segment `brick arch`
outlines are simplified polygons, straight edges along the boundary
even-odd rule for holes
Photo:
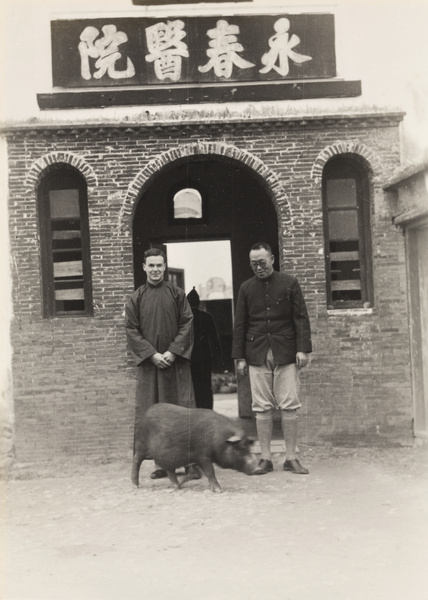
[[[45,170],[53,165],[66,164],[73,166],[84,176],[89,189],[97,187],[97,178],[95,172],[91,166],[87,163],[83,157],[69,152],[52,152],[47,154],[46,154],[33,163],[27,175],[25,183],[26,187],[34,189],[38,184]]]
[[[287,223],[291,221],[291,207],[287,196],[275,173],[270,170],[259,158],[246,151],[229,144],[218,142],[185,144],[169,150],[150,161],[137,175],[129,186],[119,214],[119,231],[132,231],[132,219],[135,207],[143,189],[148,183],[152,176],[164,167],[182,158],[200,155],[210,155],[228,157],[244,164],[265,180],[275,200],[279,223],[287,228]],[[277,208],[281,205],[281,214]]]
[[[325,165],[329,159],[336,155],[351,153],[364,158],[369,164],[374,171],[379,173],[381,165],[378,156],[368,147],[364,144],[356,142],[352,142],[338,141],[331,145],[324,148],[318,155],[311,169],[311,178],[314,179],[317,184],[321,184],[323,171]]]

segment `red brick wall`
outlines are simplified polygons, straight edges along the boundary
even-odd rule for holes
[[[134,393],[134,368],[127,355],[123,323],[124,298],[133,290],[132,210],[139,191],[164,164],[188,153],[222,154],[245,162],[265,178],[277,205],[283,268],[297,274],[304,291],[312,321],[314,352],[311,366],[302,375],[304,408],[301,419],[303,442],[389,443],[410,441],[412,413],[409,367],[409,348],[403,237],[391,222],[393,210],[381,186],[399,163],[398,117],[380,115],[371,117],[232,123],[162,126],[147,125],[122,127],[15,130],[8,133],[10,180],[10,227],[12,248],[14,317],[12,327],[16,455],[18,460],[38,460],[60,455],[115,455],[128,452],[132,444]],[[37,181],[46,165],[53,161],[66,161],[80,168],[88,182],[94,317],[42,319],[40,260],[36,198]],[[349,150],[363,156],[373,171],[372,231],[375,302],[373,311],[327,311],[325,293],[321,191],[322,166],[330,155]]]

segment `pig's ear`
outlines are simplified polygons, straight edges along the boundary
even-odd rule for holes
[[[234,435],[230,437],[226,440],[229,443],[236,443],[241,441],[241,437],[235,434],[236,435]]]

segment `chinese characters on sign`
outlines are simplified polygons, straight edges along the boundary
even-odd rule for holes
[[[293,79],[335,77],[334,24],[332,15],[310,14],[289,16],[240,16],[224,18],[207,17],[179,19],[164,21],[151,18],[78,21],[52,21],[53,69],[54,85],[69,87],[105,85],[149,85],[167,83],[208,83],[230,81],[274,81],[286,78]]]
[[[78,48],[81,59],[81,74],[83,79],[87,80],[91,79],[91,75],[89,62],[89,58],[96,59],[95,66],[94,78],[99,79],[107,73],[110,78],[115,79],[132,78],[135,74],[135,68],[129,58],[127,60],[127,69],[119,71],[115,67],[116,62],[121,56],[119,49],[119,45],[126,43],[128,39],[127,35],[122,32],[118,32],[115,25],[107,25],[102,27],[103,37],[99,38],[99,31],[94,27],[86,27],[80,36],[80,41]]]
[[[185,24],[181,19],[166,23],[161,22],[146,28],[147,47],[150,53],[145,56],[145,60],[154,63],[154,69],[156,77],[161,81],[168,78],[175,82],[180,80],[182,65],[182,57],[189,57],[187,45],[181,40],[187,35],[184,30]]]
[[[102,28],[104,36],[95,41],[99,34],[97,29],[90,26],[85,28],[80,37],[81,41],[78,46],[81,58],[81,76],[86,80],[90,79],[89,57],[96,59],[94,78],[99,79],[107,72],[109,77],[113,79],[132,78],[135,74],[134,66],[128,57],[126,71],[117,71],[114,64],[120,57],[118,47],[129,39],[124,32],[118,32],[115,25],[107,25]],[[146,61],[153,62],[156,77],[160,80],[170,79],[175,82],[181,79],[182,57],[190,57],[187,45],[181,40],[186,36],[184,21],[176,20],[157,24],[146,28],[147,47],[150,53],[145,56]],[[255,68],[255,64],[243,59],[238,53],[244,52],[244,47],[238,42],[239,26],[230,24],[225,19],[217,20],[216,28],[208,30],[207,35],[212,40],[206,53],[210,59],[206,65],[198,66],[198,70],[203,74],[213,69],[216,76],[230,79],[234,65],[240,69]],[[268,42],[271,49],[260,59],[265,66],[259,73],[266,73],[273,69],[285,77],[289,71],[289,59],[299,64],[312,59],[312,57],[301,55],[292,49],[300,43],[300,38],[294,33],[289,40],[288,30],[291,22],[286,18],[281,18],[273,25],[277,34],[271,37]]]
[[[206,52],[210,60],[205,66],[198,66],[198,70],[202,73],[206,73],[212,68],[217,77],[222,77],[230,79],[234,65],[241,69],[247,69],[255,66],[254,64],[243,59],[238,53],[244,50],[243,46],[238,41],[239,27],[235,25],[231,25],[225,20],[219,20],[215,29],[211,29],[206,34],[213,40],[209,42],[210,49]]]
[[[298,64],[311,60],[312,57],[299,54],[292,49],[300,43],[300,38],[294,34],[289,38],[288,31],[290,27],[290,21],[286,18],[280,18],[274,23],[274,28],[277,33],[269,39],[269,45],[270,49],[267,53],[263,55],[261,60],[265,67],[259,71],[262,73],[266,73],[273,69],[283,76],[286,76],[289,72],[289,59]]]

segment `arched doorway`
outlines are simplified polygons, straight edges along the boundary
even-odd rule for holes
[[[144,252],[148,247],[180,242],[229,240],[231,250],[233,299],[236,303],[239,287],[244,280],[252,276],[249,264],[248,255],[251,245],[259,241],[266,241],[272,246],[275,256],[278,257],[278,221],[276,211],[266,182],[250,168],[237,160],[215,155],[197,155],[179,159],[163,167],[148,183],[142,193],[135,210],[133,224],[134,276],[136,288],[144,282],[144,273],[141,267]],[[201,198],[201,216],[183,218],[181,213],[174,213],[174,198],[179,191],[185,189],[197,190]],[[239,382],[239,416],[251,416],[248,380]]]

